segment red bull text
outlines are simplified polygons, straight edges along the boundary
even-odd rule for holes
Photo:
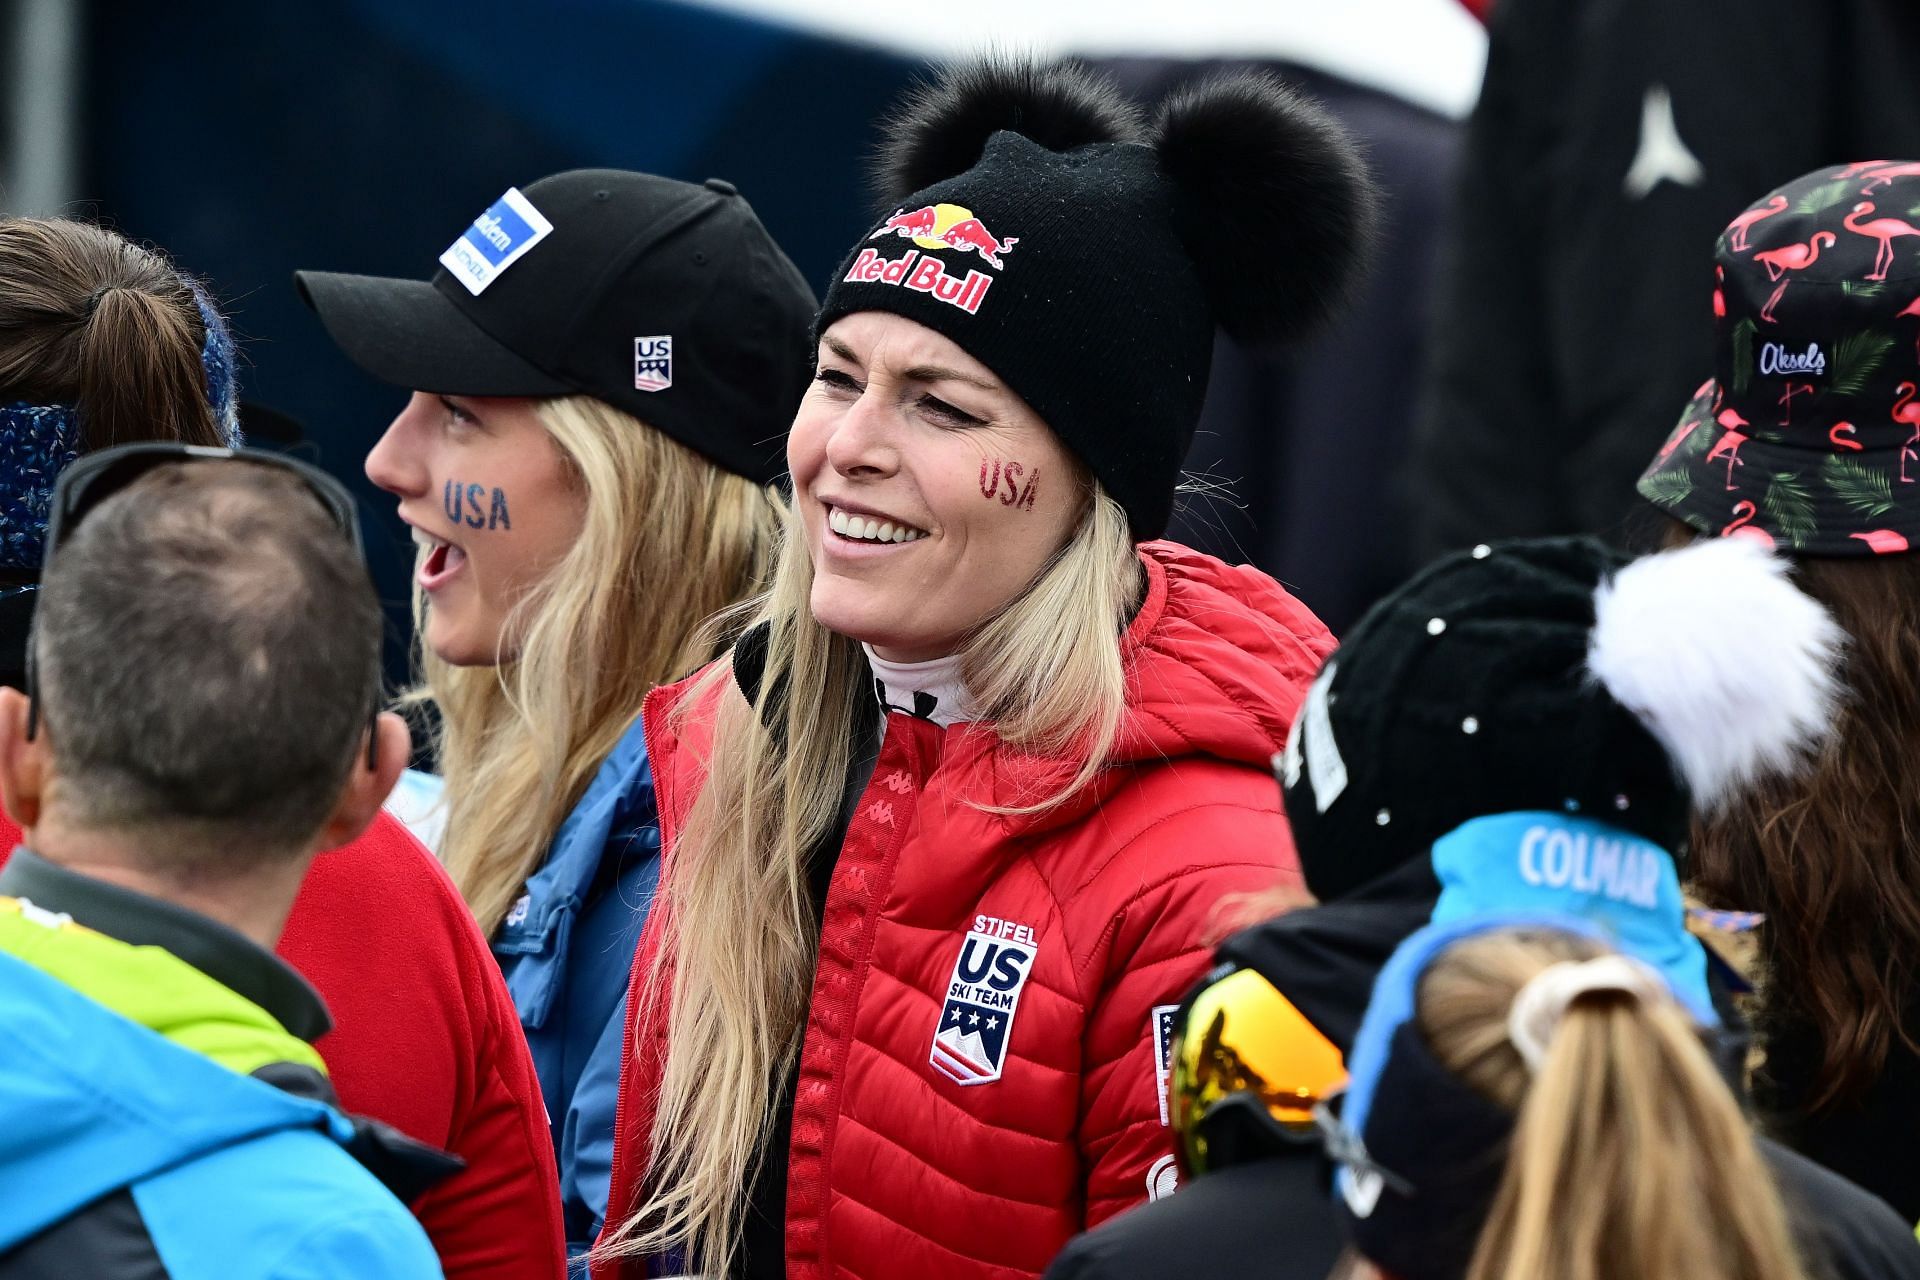
[[[916,249],[897,259],[883,259],[874,248],[863,248],[844,278],[845,282],[886,284],[932,295],[937,299],[960,308],[970,314],[976,314],[994,280],[985,272],[970,269],[964,278],[947,273],[941,260]]]

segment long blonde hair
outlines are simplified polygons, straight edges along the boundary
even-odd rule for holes
[[[598,1253],[612,1258],[684,1246],[702,1271],[724,1274],[738,1250],[744,1190],[757,1175],[773,1110],[798,1052],[815,964],[818,924],[807,886],[807,858],[836,821],[851,762],[856,709],[871,704],[871,673],[859,645],[816,624],[808,607],[813,574],[797,512],[790,511],[774,583],[750,617],[769,628],[766,662],[756,701],[721,695],[708,777],[671,858],[661,945],[640,1000],[667,1000],[667,1050],[652,1131],[647,1202],[606,1238]],[[1119,638],[1139,598],[1141,573],[1123,510],[1083,476],[1084,511],[1073,534],[1023,593],[977,629],[961,648],[963,678],[980,714],[1009,745],[1079,761],[1073,780],[1018,812],[1039,812],[1090,783],[1103,766],[1123,722],[1126,675]],[[681,702],[685,713],[733,678],[724,663]]]
[[[1524,984],[1554,963],[1605,954],[1596,944],[1565,934],[1529,931],[1488,934],[1459,943],[1437,959],[1420,983],[1417,1024],[1440,1063],[1483,1096],[1518,1113],[1504,1174],[1466,1280],[1802,1280],[1804,1275],[1771,1174],[1757,1148],[1749,1125],[1683,1009],[1670,1001],[1651,1003],[1617,992],[1592,992],[1573,1001],[1537,1074],[1530,1072],[1508,1036],[1508,1012]]]
[[[713,640],[700,632],[707,619],[748,597],[764,583],[777,536],[780,506],[777,492],[725,471],[675,440],[595,398],[572,396],[541,401],[536,409],[584,492],[585,512],[579,537],[537,587],[515,604],[502,633],[511,655],[495,667],[455,668],[422,649],[423,696],[439,707],[438,750],[450,808],[442,854],[451,874],[484,931],[491,935],[545,855],[558,827],[638,713],[649,689],[695,669],[713,655]]]

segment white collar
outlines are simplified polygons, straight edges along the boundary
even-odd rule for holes
[[[896,711],[928,720],[943,728],[976,718],[960,672],[960,658],[956,655],[915,663],[898,663],[883,658],[863,642],[862,647],[874,675],[876,698],[885,710]]]

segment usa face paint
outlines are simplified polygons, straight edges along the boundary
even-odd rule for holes
[[[983,459],[980,465],[979,486],[983,497],[990,501],[997,500],[1001,505],[1027,511],[1033,511],[1037,493],[1037,480],[1040,470],[1037,466],[1030,468],[1021,461],[998,459]]]
[[[492,530],[512,529],[506,491],[498,486],[486,486],[450,478],[443,486],[443,509],[450,523],[468,528]]]

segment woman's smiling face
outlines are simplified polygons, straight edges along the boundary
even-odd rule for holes
[[[814,573],[810,607],[816,620],[832,631],[867,643],[889,661],[920,661],[953,654],[967,634],[1018,596],[1069,538],[1087,502],[1084,472],[1042,420],[996,376],[951,340],[915,322],[888,312],[861,312],[838,319],[821,337],[816,378],[804,398],[788,440],[788,460]]]
[[[585,495],[557,442],[541,421],[532,399],[447,396],[416,392],[367,457],[365,469],[370,481],[400,498],[399,511],[422,550],[416,581],[428,601],[423,642],[442,660],[457,666],[483,666],[514,658],[516,641],[505,633],[511,609],[553,569],[577,537],[584,518]]]

